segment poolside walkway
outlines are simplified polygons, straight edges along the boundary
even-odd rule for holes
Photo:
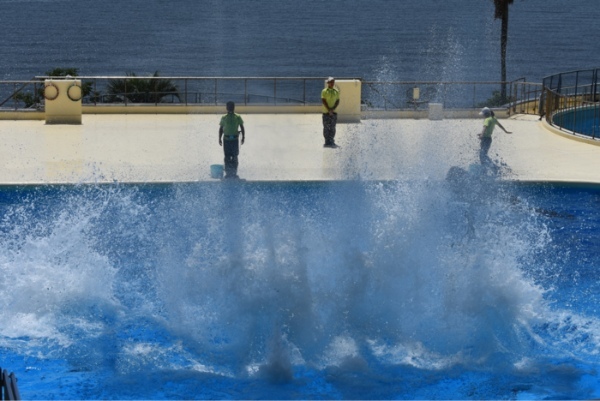
[[[44,121],[0,121],[0,184],[78,183],[111,182],[181,182],[210,181],[210,165],[223,163],[222,149],[218,144],[218,124],[220,115],[84,115],[82,125],[46,125]],[[451,119],[439,121],[407,119],[367,119],[355,124],[338,124],[337,141],[341,149],[324,149],[320,116],[313,114],[244,114],[247,138],[241,149],[239,175],[249,180],[331,180],[361,178],[368,179],[443,179],[451,165],[467,168],[472,164],[478,164],[478,134],[482,124],[481,119]],[[527,181],[559,181],[600,183],[600,147],[565,138],[547,130],[535,116],[518,115],[501,121],[504,126],[515,133],[507,136],[497,127],[489,156],[508,167],[503,178]]]

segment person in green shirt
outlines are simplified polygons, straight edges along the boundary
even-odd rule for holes
[[[482,165],[490,163],[491,161],[488,155],[488,152],[491,146],[492,140],[492,134],[495,127],[497,124],[506,134],[511,134],[512,132],[507,131],[500,123],[497,119],[492,111],[488,107],[484,107],[479,114],[484,116],[483,130],[478,136],[480,139],[480,151],[479,155],[480,161]]]
[[[220,121],[219,136],[219,145],[223,147],[224,151],[225,173],[226,173],[225,178],[240,178],[237,176],[239,147],[239,135],[241,131],[241,144],[244,144],[245,140],[245,132],[244,123],[242,117],[234,112],[235,108],[235,103],[229,100],[226,105],[227,114],[223,115]]]
[[[323,127],[323,134],[325,141],[324,147],[337,148],[334,140],[336,132],[337,114],[335,110],[338,106],[340,101],[340,94],[338,89],[334,87],[335,83],[335,79],[332,77],[327,78],[327,87],[322,90],[321,97],[323,106],[322,110],[323,116],[322,115]]]

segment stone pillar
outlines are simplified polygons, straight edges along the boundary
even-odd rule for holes
[[[340,103],[337,109],[338,117],[338,122],[345,123],[353,123],[360,122],[361,118],[361,81],[357,79],[351,80],[336,80],[335,84],[338,88],[340,92]],[[325,88],[327,85],[325,81]]]
[[[83,93],[81,85],[81,80],[69,79],[65,79],[55,80],[49,79],[45,81],[44,95],[45,99],[45,108],[46,124],[81,124],[82,120],[82,101]]]

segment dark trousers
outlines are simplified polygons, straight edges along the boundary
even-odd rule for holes
[[[336,132],[337,114],[336,112],[331,115],[328,113],[323,113],[323,134],[325,141],[325,145],[331,145],[335,143],[334,140]]]
[[[237,176],[238,161],[239,149],[239,143],[238,139],[230,140],[225,139],[223,142],[225,171],[226,177],[233,177]]]
[[[491,160],[488,155],[488,152],[491,146],[492,142],[492,138],[490,137],[485,137],[481,138],[479,158],[482,165],[483,165],[487,164],[491,162]]]

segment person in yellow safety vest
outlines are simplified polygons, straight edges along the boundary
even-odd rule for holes
[[[484,116],[483,130],[478,136],[480,139],[480,152],[479,157],[482,165],[492,162],[491,161],[488,155],[488,152],[491,146],[492,140],[492,134],[495,127],[497,124],[506,134],[511,134],[512,132],[507,131],[500,123],[497,119],[492,111],[488,107],[484,107],[479,114]]]
[[[225,178],[239,178],[237,174],[239,149],[239,135],[241,131],[241,144],[244,144],[245,140],[245,132],[244,123],[242,117],[234,112],[235,108],[235,102],[229,101],[226,105],[227,114],[223,115],[220,121],[219,134],[219,145],[223,147],[224,152],[225,174],[226,172]]]
[[[335,80],[332,76],[327,79],[327,87],[322,90],[321,97],[323,106],[322,110],[323,134],[325,141],[324,147],[333,148],[338,148],[334,140],[336,132],[337,115],[336,110],[340,102],[340,94],[338,89],[334,87]]]

